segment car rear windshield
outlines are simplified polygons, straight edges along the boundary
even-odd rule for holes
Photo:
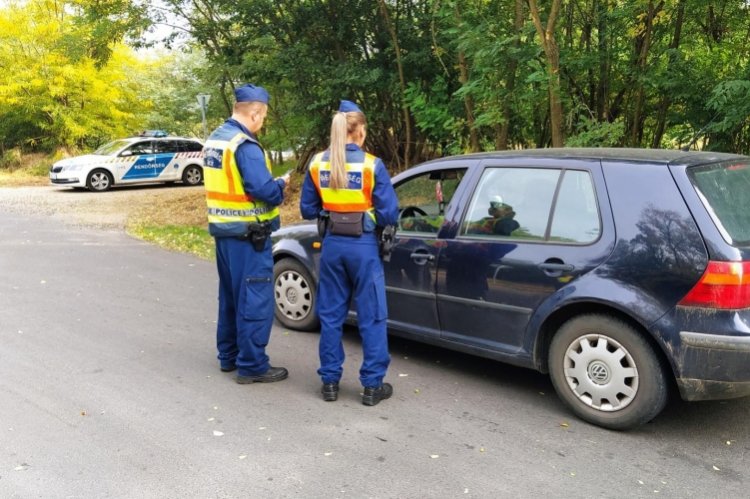
[[[703,199],[716,224],[723,233],[728,242],[736,246],[745,246],[750,245],[750,162],[738,162],[734,161],[689,168],[688,174],[693,184]]]
[[[93,153],[99,155],[112,155],[130,143],[129,141],[123,140],[116,140],[102,146]]]

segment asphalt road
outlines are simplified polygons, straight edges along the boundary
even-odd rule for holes
[[[217,284],[214,263],[163,250],[128,237],[119,231],[66,226],[55,219],[0,210],[0,498],[90,498],[381,497],[385,498],[524,497],[747,497],[750,484],[750,399],[692,404],[675,401],[653,422],[631,432],[611,432],[576,420],[561,404],[545,375],[395,338],[390,345],[393,359],[388,379],[395,387],[394,397],[372,408],[361,405],[356,372],[361,359],[356,331],[350,331],[346,341],[347,361],[339,402],[322,402],[316,372],[317,335],[274,329],[269,350],[273,364],[290,368],[289,380],[273,384],[239,385],[218,369],[213,343]]]

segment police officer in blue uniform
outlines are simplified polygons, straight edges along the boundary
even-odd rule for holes
[[[344,360],[342,332],[351,299],[355,299],[358,324],[364,355],[359,378],[364,389],[362,403],[371,406],[390,397],[394,391],[391,385],[383,382],[390,360],[388,349],[386,326],[387,314],[383,265],[380,256],[376,229],[397,224],[398,202],[387,171],[381,160],[363,151],[366,132],[366,117],[355,103],[341,100],[340,108],[332,120],[330,148],[312,158],[302,187],[300,210],[304,219],[314,219],[322,216],[327,220],[321,253],[317,309],[321,324],[319,351],[323,400],[337,401]]]
[[[274,315],[273,268],[270,233],[280,227],[278,204],[282,203],[288,177],[273,179],[271,173],[271,164],[256,135],[263,125],[269,100],[268,92],[262,87],[247,84],[235,90],[236,102],[231,116],[211,134],[204,147],[204,179],[208,212],[209,232],[215,239],[216,256],[219,280],[219,306],[216,338],[220,368],[223,372],[237,371],[236,381],[241,384],[280,381],[288,377],[288,372],[284,367],[271,367],[265,349],[269,340]]]

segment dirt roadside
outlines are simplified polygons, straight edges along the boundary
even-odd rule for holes
[[[143,219],[176,224],[203,223],[205,218],[204,190],[202,186],[193,187],[152,185],[154,186],[123,187],[103,193],[93,193],[82,190],[53,186],[0,187],[0,209],[16,213],[41,215],[53,217],[64,223],[73,225],[125,230],[129,223]]]
[[[185,225],[207,227],[204,186],[187,187],[179,184],[169,185],[147,185],[118,187],[106,192],[98,193],[51,185],[39,186],[0,187],[0,211],[49,216],[69,225],[119,230],[125,230],[134,224],[151,225]],[[285,192],[288,198],[281,207],[282,225],[299,221],[295,185]]]

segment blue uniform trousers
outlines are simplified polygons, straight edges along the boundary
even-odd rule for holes
[[[217,340],[218,358],[223,368],[228,368],[236,364],[240,376],[253,376],[265,373],[270,368],[269,359],[265,352],[269,339],[274,316],[273,279],[273,263],[270,238],[266,242],[266,246],[263,252],[255,251],[250,242],[230,237],[219,237],[214,239],[216,244],[216,257],[219,279],[219,309],[217,327]]]
[[[319,348],[321,368],[317,371],[324,383],[338,382],[342,375],[345,356],[342,343],[343,324],[346,318],[352,296],[355,300],[359,330],[363,349],[363,362],[360,369],[360,381],[364,387],[377,387],[381,385],[390,361],[388,350],[386,323],[387,313],[383,267],[379,255],[377,240],[373,233],[366,233],[357,238],[344,236],[327,235],[323,242],[320,266],[317,309],[321,324],[321,332]]]

